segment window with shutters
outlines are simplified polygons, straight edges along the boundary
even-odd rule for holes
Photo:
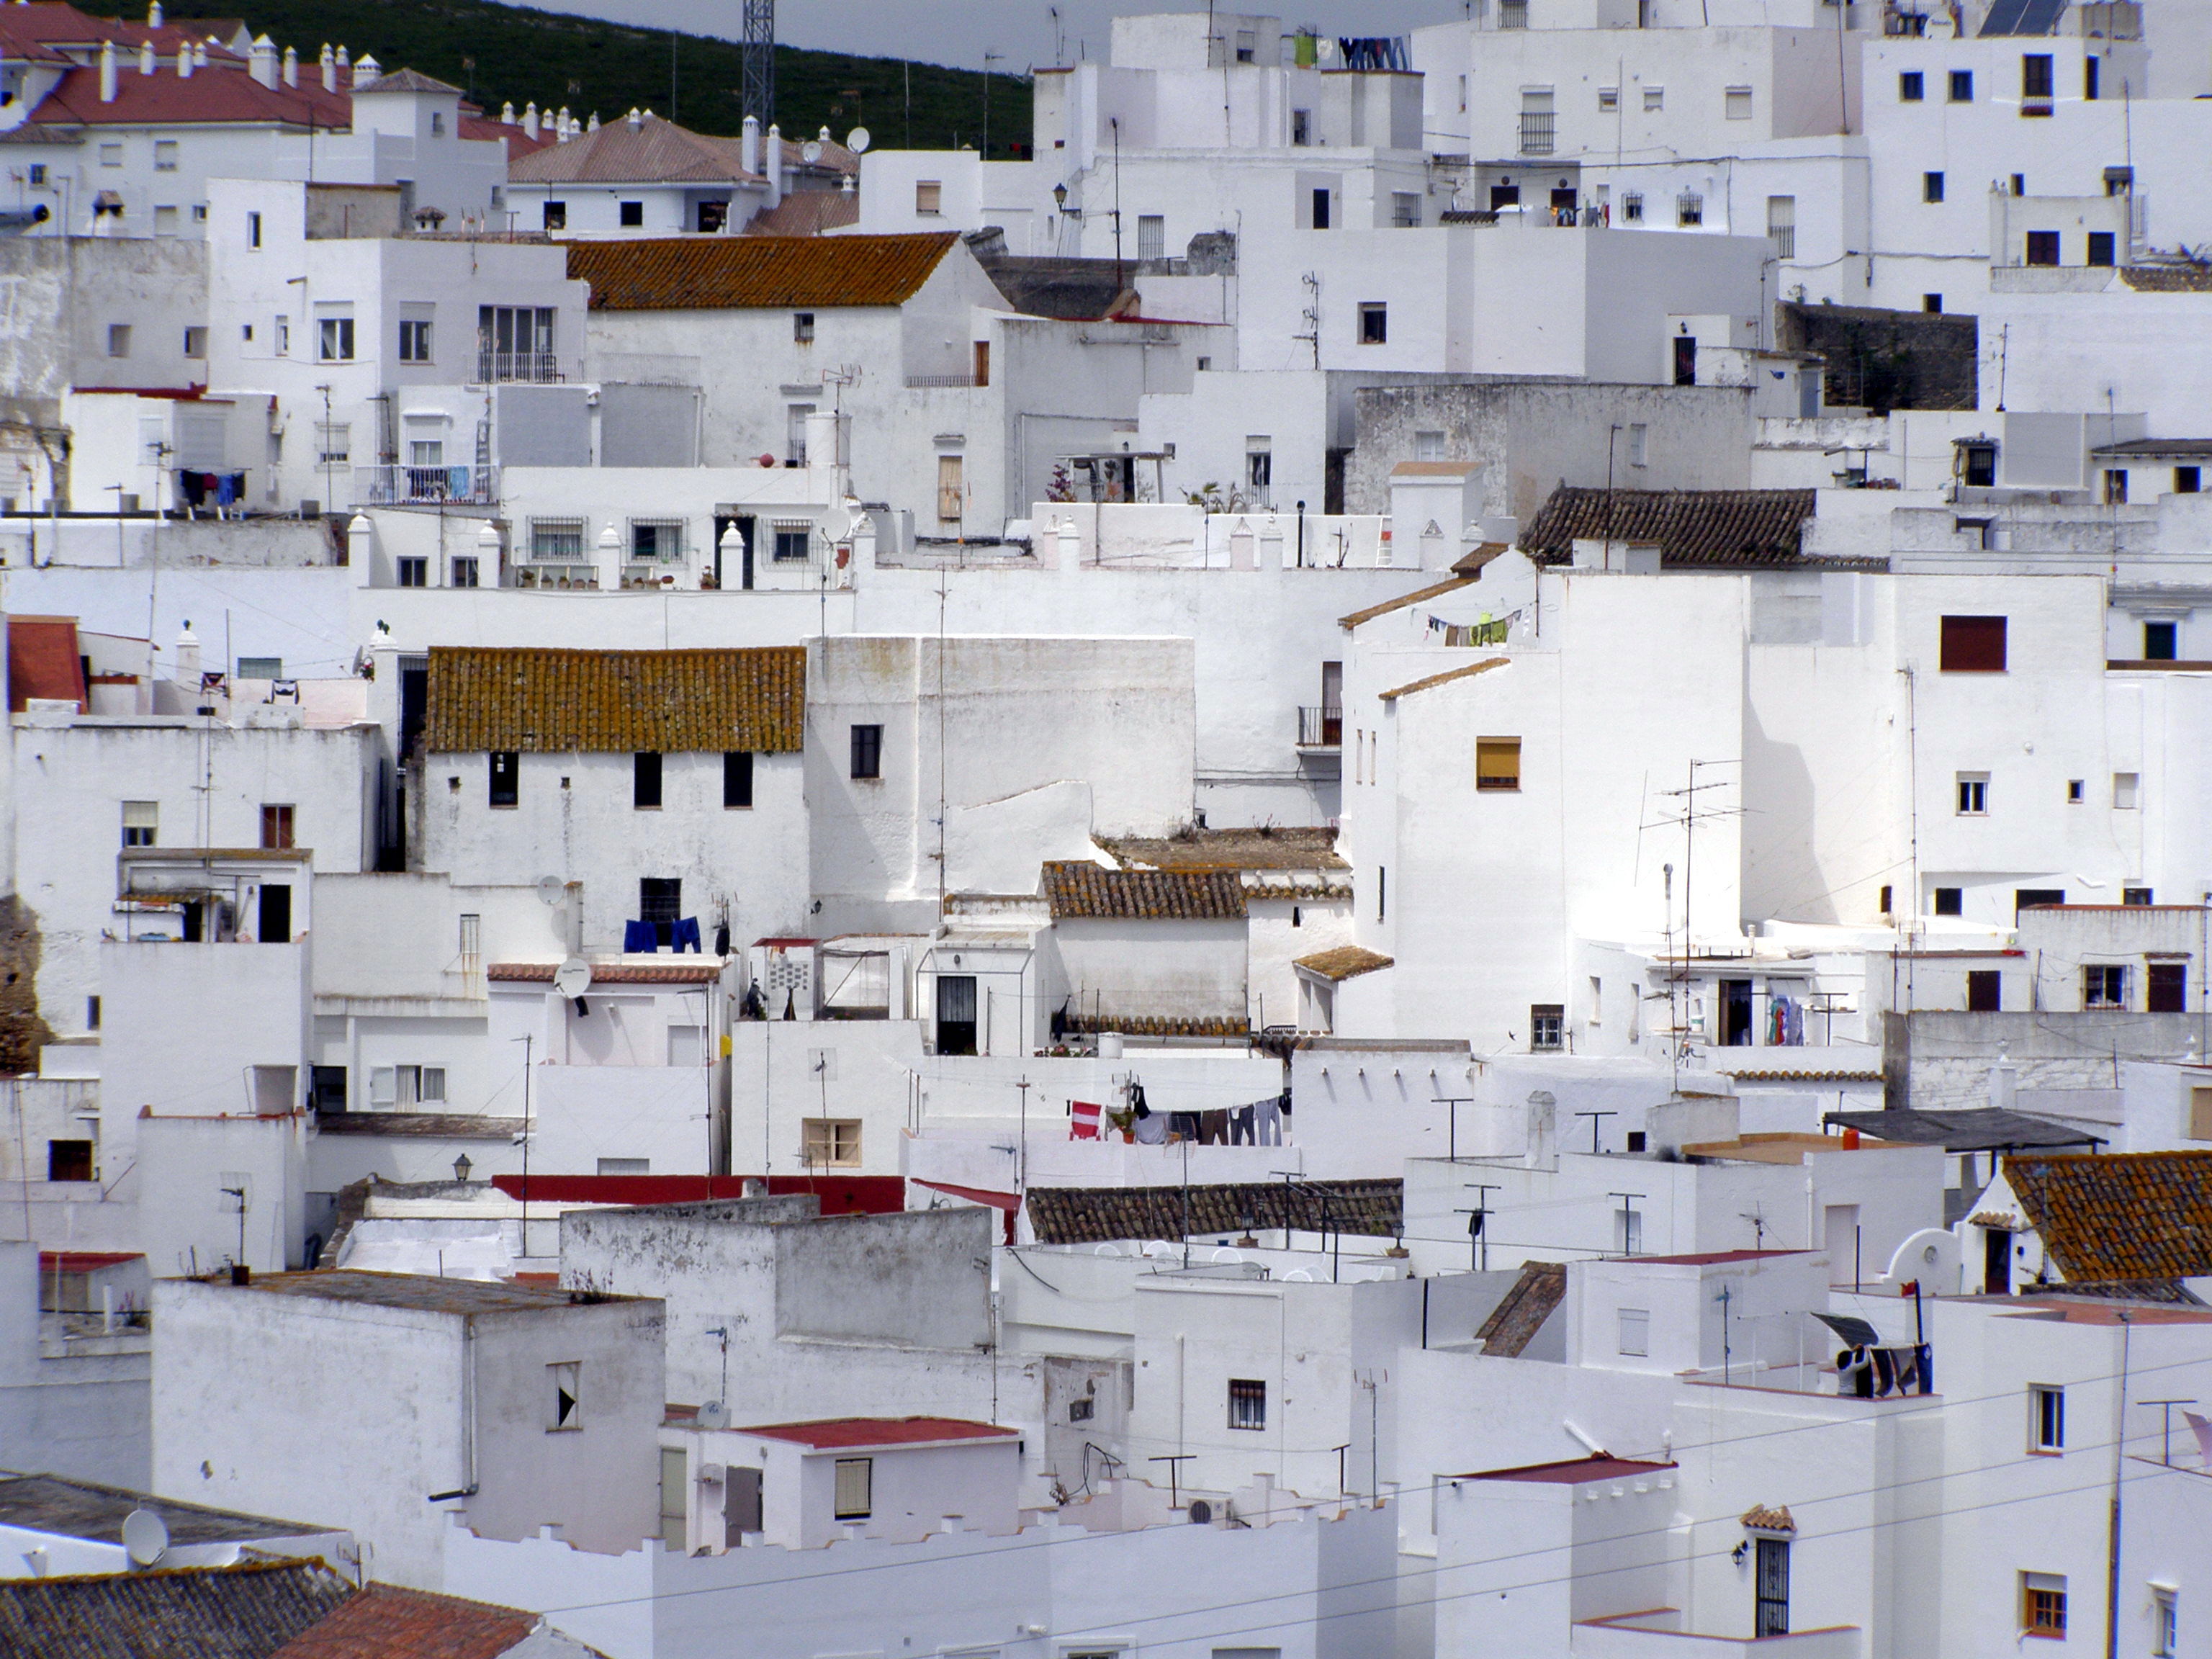
[[[1478,738],[1476,748],[1476,787],[1479,792],[1517,792],[1521,787],[1521,738],[1499,737]]]
[[[121,844],[125,848],[155,846],[158,823],[158,803],[152,801],[124,801],[121,806]]]
[[[1618,1334],[1617,1350],[1620,1355],[1635,1357],[1649,1356],[1650,1310],[1622,1308],[1617,1310]]]
[[[837,1459],[835,1468],[833,1516],[837,1520],[867,1519],[872,1514],[872,1460],[869,1458]]]
[[[861,1164],[861,1122],[856,1120],[812,1118],[802,1120],[802,1155],[808,1168],[856,1168]]]
[[[1940,624],[1939,670],[1943,672],[2005,672],[2007,668],[2007,618],[2002,617],[1969,616],[1943,616]]]
[[[2063,1638],[2068,1629],[2068,1602],[2067,1581],[2063,1575],[2021,1572],[2021,1627],[2025,1636]]]
[[[937,500],[937,516],[940,522],[958,523],[964,518],[964,486],[963,457],[956,453],[939,456]]]
[[[1767,235],[1778,258],[1789,259],[1796,258],[1796,198],[1792,196],[1770,196],[1767,199]]]
[[[1139,215],[1138,222],[1137,254],[1139,260],[1158,260],[1164,256],[1164,216],[1157,215]]]
[[[920,180],[915,185],[915,213],[921,216],[940,216],[942,210],[942,182],[933,180]]]
[[[294,847],[295,807],[289,804],[264,804],[261,807],[261,848],[264,849],[287,849]]]

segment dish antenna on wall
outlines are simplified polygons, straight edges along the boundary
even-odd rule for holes
[[[132,1510],[123,1521],[122,1535],[128,1559],[137,1567],[151,1569],[163,1560],[170,1544],[170,1533],[162,1517],[154,1510],[140,1508]]]
[[[546,875],[539,878],[536,884],[536,890],[541,901],[550,907],[558,906],[564,901],[566,895],[566,884],[558,876]]]
[[[697,1425],[703,1429],[718,1430],[728,1427],[729,1414],[726,1407],[719,1401],[709,1401],[699,1407],[696,1415]]]
[[[590,964],[581,957],[571,957],[560,964],[554,976],[556,989],[564,997],[579,1002],[579,1013],[586,1012],[581,1006],[582,994],[590,988],[592,977]]]
[[[817,163],[822,159],[823,146],[817,140],[808,140],[801,147],[800,152],[803,161],[810,165]]]
[[[872,144],[872,136],[865,126],[856,126],[848,134],[846,144],[848,149],[856,155],[866,153]]]
[[[820,520],[820,528],[826,539],[834,544],[850,540],[859,523],[858,516],[841,502],[828,507]]]

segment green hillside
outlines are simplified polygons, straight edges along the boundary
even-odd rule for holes
[[[635,106],[657,111],[700,131],[734,136],[740,125],[741,49],[732,42],[472,0],[164,0],[167,18],[246,15],[252,27],[298,50],[305,68],[325,42],[373,54],[386,70],[410,67],[467,88],[495,116],[503,100],[568,107],[581,119],[597,111],[605,121]],[[867,125],[878,148],[982,147],[986,77],[977,72],[918,63],[781,47],[777,55],[777,118],[787,137],[807,137],[826,125],[840,139],[856,124]],[[1027,81],[1001,73],[988,77],[989,146],[996,157],[1025,153],[1031,137]],[[85,9],[100,15],[143,16],[143,0],[95,0]]]

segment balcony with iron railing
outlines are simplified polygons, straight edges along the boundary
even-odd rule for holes
[[[1299,725],[1298,748],[1311,750],[1341,750],[1342,711],[1340,708],[1330,706],[1301,706],[1298,710]]]
[[[364,505],[495,505],[499,498],[498,470],[495,466],[464,465],[385,465],[354,467],[356,503]]]
[[[501,351],[479,349],[476,383],[558,383],[567,379],[563,363],[555,353],[535,351]]]
[[[1555,131],[1556,115],[1551,112],[1524,112],[1519,116],[1518,153],[1529,155],[1548,155],[1554,152],[1556,141]]]

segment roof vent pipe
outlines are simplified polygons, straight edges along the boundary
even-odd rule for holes
[[[116,100],[118,92],[116,53],[113,40],[103,41],[99,63],[100,101],[111,104]]]

